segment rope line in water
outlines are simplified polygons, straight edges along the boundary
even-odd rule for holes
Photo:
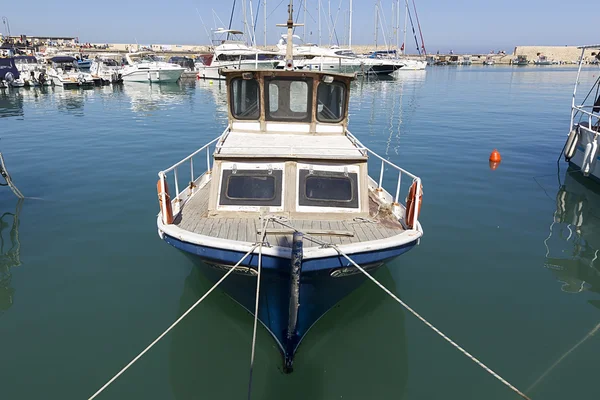
[[[262,250],[263,244],[265,240],[267,231],[266,232],[267,225],[271,218],[267,218],[264,222],[262,228],[262,237],[259,243],[258,248],[258,271],[256,289],[255,309],[254,318],[253,332],[251,354],[249,377],[248,389],[248,393],[247,398],[250,400],[251,398],[252,384],[253,368],[255,353],[256,336],[257,330],[258,314],[259,304],[260,284],[261,280],[262,258]]]
[[[6,184],[2,184],[2,186],[4,186],[8,185],[16,196],[22,199],[24,196],[14,184],[5,166],[4,159],[1,152],[0,153],[0,174],[5,178],[6,182]]]
[[[469,353],[443,333],[405,303],[401,300],[369,274],[369,273],[356,263],[336,246],[332,244],[332,247],[341,255],[345,258],[385,292],[425,324],[449,343],[497,379],[523,398],[528,400],[532,400],[530,398],[488,367],[475,357]]]
[[[430,328],[454,347],[489,373],[526,400],[531,400],[529,397],[492,370],[456,343],[424,318],[390,291],[373,277],[365,270],[334,244],[325,242],[315,238],[312,238],[310,235],[304,234],[305,237],[316,243],[320,243],[325,246],[328,246],[336,250],[339,254],[345,258],[355,267],[385,292]],[[281,221],[273,218],[275,222],[299,232],[296,228]]]
[[[215,289],[259,246],[259,244],[254,244],[250,250],[218,281],[195,303],[185,312],[168,328],[140,353],[94,394],[87,400],[91,400],[95,398],[107,388],[112,383],[157,343],[170,331],[194,309],[198,305]]]

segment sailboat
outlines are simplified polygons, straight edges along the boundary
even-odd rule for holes
[[[272,336],[282,352],[286,371],[291,371],[296,350],[313,325],[337,303],[364,283],[367,278],[349,259],[371,272],[416,246],[424,233],[419,218],[423,190],[420,178],[380,156],[361,143],[348,129],[348,108],[352,75],[294,69],[292,48],[293,8],[290,0],[287,28],[288,34],[285,68],[276,70],[256,69],[240,70],[226,69],[221,71],[226,80],[228,125],[223,133],[182,160],[158,173],[159,212],[157,222],[159,236],[168,244],[188,255],[211,281],[216,282],[224,278],[220,287],[233,299],[257,318]],[[392,178],[391,188],[384,188],[384,175]],[[200,174],[195,173],[204,161],[207,168]],[[369,176],[370,167],[379,170],[373,177]]]

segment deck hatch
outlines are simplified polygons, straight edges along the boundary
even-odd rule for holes
[[[301,206],[322,207],[355,208],[359,208],[357,173],[352,173],[301,169],[299,172],[299,200],[298,204]]]
[[[256,206],[282,206],[282,170],[223,170],[220,198],[219,205]]]

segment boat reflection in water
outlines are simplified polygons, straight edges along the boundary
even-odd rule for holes
[[[253,377],[253,397],[266,400],[281,399],[284,392],[291,398],[316,399],[348,398],[381,399],[394,392],[400,400],[407,389],[408,363],[404,312],[382,291],[374,285],[367,284],[362,286],[328,312],[328,316],[314,326],[302,342],[303,351],[296,356],[294,374],[284,374],[277,370],[281,362],[279,350],[266,330],[258,330],[256,353]],[[246,397],[248,388],[247,376],[252,336],[253,317],[223,292],[216,291],[204,301],[199,310],[189,314],[173,331],[169,360],[170,381],[174,399],[197,398],[199,392],[206,398],[233,399]],[[196,267],[186,279],[180,302],[180,315],[213,285]],[[396,286],[388,268],[380,268],[375,277],[389,289]]]
[[[21,117],[24,115],[23,108],[23,97],[19,90],[0,90],[0,118],[15,117]]]
[[[158,85],[149,85],[148,83],[134,82],[127,82],[123,84],[122,89],[125,94],[130,98],[132,111],[138,113],[148,115],[155,111],[186,103],[193,104],[192,94],[193,95],[194,80],[193,82],[171,83],[165,83]]]
[[[562,283],[561,290],[570,293],[577,293],[587,291],[600,292],[600,187],[597,183],[583,177],[579,170],[569,169],[566,174],[564,185],[560,187],[556,197],[557,207],[554,216],[554,220],[550,228],[550,234],[544,242],[547,250],[545,266],[553,272],[558,280]],[[600,301],[589,301],[596,306],[600,306]]]
[[[22,206],[23,200],[17,200],[15,209],[10,210],[5,206],[2,207],[0,218],[0,315],[7,311],[12,305],[14,301],[14,294],[15,290],[11,285],[11,268],[21,265],[20,256],[20,246],[18,229],[19,225],[19,215]]]

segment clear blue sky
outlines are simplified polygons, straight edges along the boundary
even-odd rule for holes
[[[134,43],[147,44],[206,44],[208,40],[200,15],[209,29],[223,25],[213,16],[218,15],[226,26],[229,21],[233,0],[142,0],[104,0],[100,2],[73,0],[50,2],[46,0],[29,0],[16,7],[4,7],[0,14],[8,18],[12,34],[71,36],[78,36],[82,42]],[[582,0],[572,3],[554,0],[506,0],[502,1],[480,0],[415,0],[427,50],[432,53],[438,50],[445,52],[452,49],[456,52],[484,52],[503,49],[510,53],[515,45],[574,45],[600,42],[600,35],[593,13],[597,8],[597,2]],[[370,44],[374,43],[375,0],[354,0],[353,44]],[[284,29],[275,27],[275,23],[285,23],[288,0],[267,0],[268,44],[274,44]],[[337,16],[336,31],[340,44],[346,39],[349,0],[331,0],[331,13],[333,21]],[[307,0],[307,41],[318,42],[317,11],[318,0]],[[322,44],[329,44],[329,32],[327,21],[329,0],[322,0]],[[262,0],[253,0],[253,14],[261,1],[261,9],[256,30],[258,43],[263,44],[263,22]],[[387,36],[392,22],[392,0],[380,0],[387,25]],[[241,0],[237,0],[232,28],[242,29]],[[407,41],[407,51],[414,54],[415,46],[409,23]],[[301,0],[294,0],[295,10],[303,9]],[[383,44],[383,33],[379,27],[379,43]],[[6,25],[0,24],[1,33],[6,33]],[[302,36],[303,29],[299,27],[297,32]],[[245,0],[249,8],[251,0]],[[401,26],[405,22],[402,13]],[[408,1],[412,11],[412,0]],[[593,18],[586,22],[584,18]]]

